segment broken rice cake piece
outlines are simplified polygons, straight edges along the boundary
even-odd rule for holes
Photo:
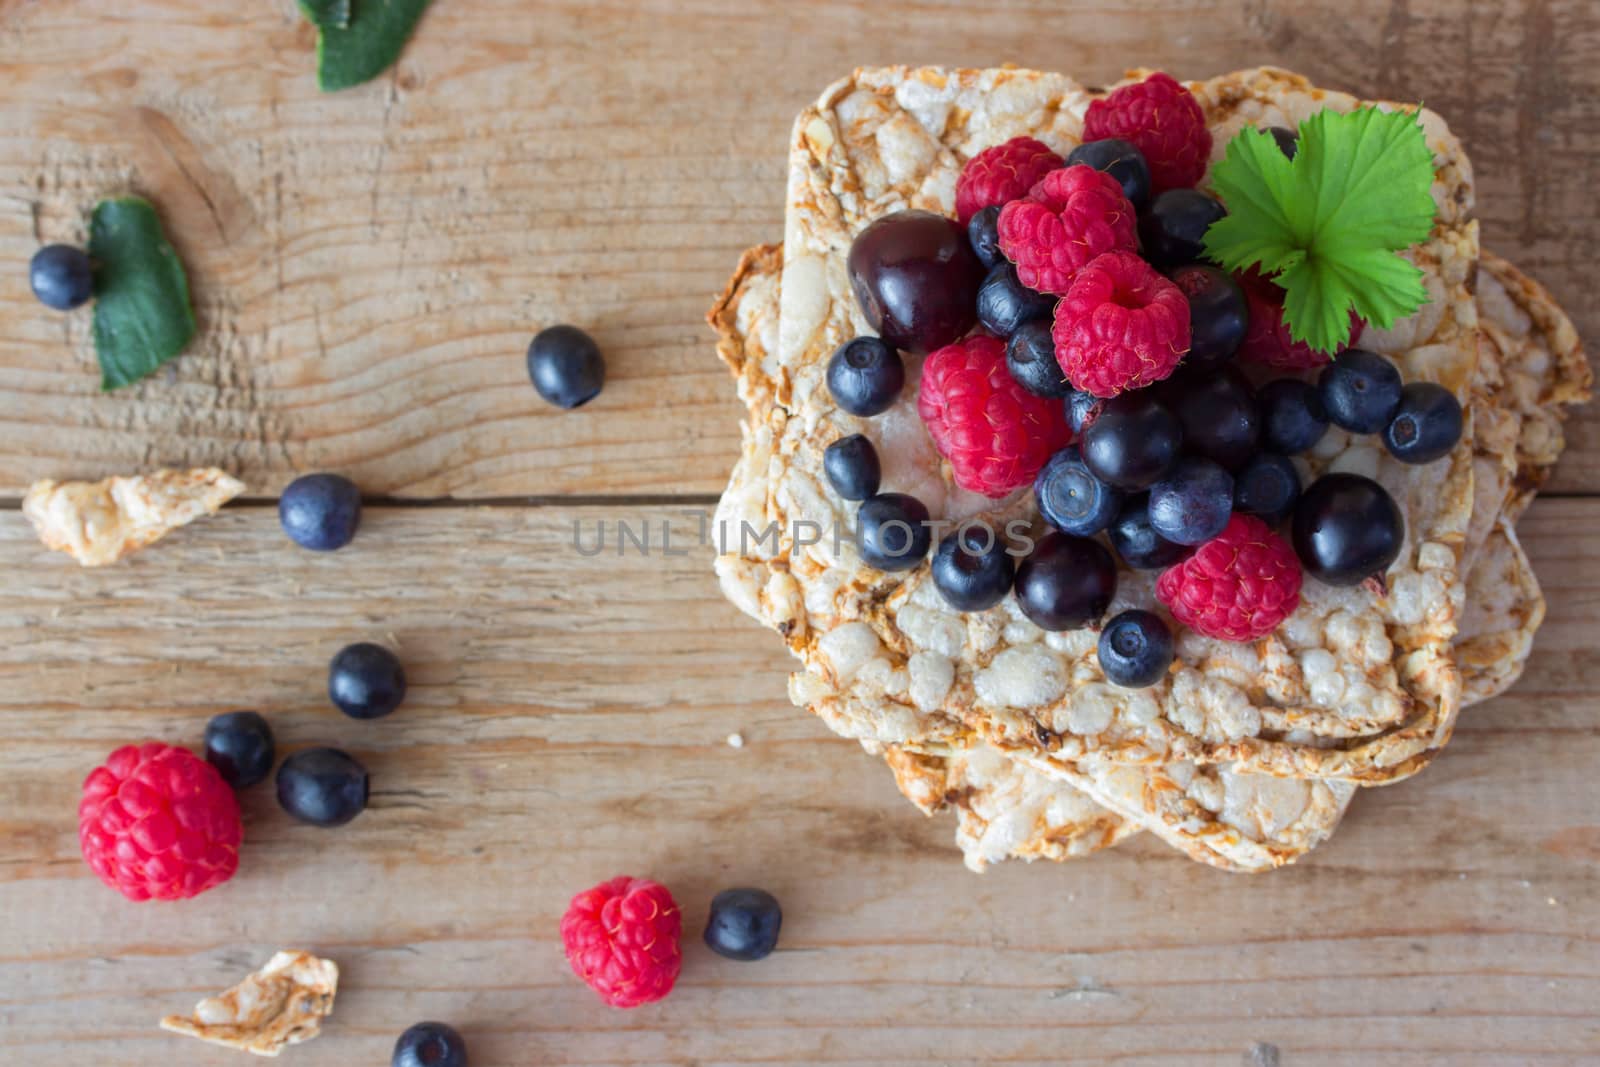
[[[338,982],[338,965],[304,951],[279,951],[261,968],[224,993],[198,1001],[192,1017],[169,1015],[160,1020],[162,1029],[266,1057],[276,1057],[284,1047],[309,1040],[319,1035],[322,1020],[331,1013]]]
[[[85,567],[107,566],[152,543],[177,528],[216,511],[245,490],[245,484],[216,467],[185,470],[162,469],[147,475],[111,477],[97,482],[43,480],[35,483],[24,498],[23,511],[46,547],[69,554]]]

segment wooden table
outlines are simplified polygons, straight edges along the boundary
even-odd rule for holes
[[[1465,716],[1449,753],[1417,781],[1361,796],[1338,837],[1300,866],[1261,877],[1226,876],[1143,840],[1082,863],[965,872],[943,821],[923,820],[864,756],[785,701],[786,655],[719,598],[706,555],[582,559],[569,549],[574,525],[662,518],[710,504],[735,456],[739,410],[700,317],[743,247],[779,235],[785,138],[791,115],[837,74],[865,62],[1022,63],[1106,79],[1139,62],[1194,76],[1273,61],[1341,89],[1426,102],[1449,117],[1477,162],[1484,242],[1543,279],[1595,339],[1600,18],[1591,0],[1248,0],[960,3],[955,0],[440,0],[390,78],[334,97],[314,90],[311,34],[288,0],[222,6],[182,0],[0,0],[0,499],[0,931],[0,1048],[13,1064],[241,1064],[243,1056],[158,1033],[154,1020],[230,984],[281,945],[316,948],[344,965],[344,989],[325,1037],[288,1055],[293,1064],[377,1064],[411,1021],[453,1020],[482,1064],[717,1063],[1572,1063],[1599,1058],[1600,680],[1600,415],[1579,413],[1562,470],[1525,522],[1525,538],[1549,592],[1550,616],[1524,680],[1511,694]],[[81,777],[115,745],[149,736],[194,745],[209,714],[240,706],[265,710],[285,747],[338,742],[374,770],[373,809],[339,832],[289,825],[264,786],[247,793],[245,865],[227,888],[180,905],[128,905],[97,883],[78,857],[74,811]],[[21,266],[42,239],[77,239],[95,198],[129,186],[155,197],[191,269],[203,332],[170,373],[115,396],[98,395],[85,315],[56,317],[31,302]],[[111,570],[90,573],[40,549],[15,506],[30,480],[214,462],[245,477],[254,497]],[[570,893],[623,870],[668,881],[689,912],[685,974],[669,1002],[627,1014],[606,1010],[565,971],[555,926]],[[295,550],[280,534],[270,498],[297,471],[347,471],[375,498],[356,545],[330,557]],[[590,327],[608,352],[611,380],[600,401],[574,414],[543,406],[527,385],[521,352],[537,327],[564,319]],[[326,660],[346,641],[395,642],[414,680],[408,705],[386,722],[344,720],[323,696]],[[785,904],[784,952],[757,966],[721,961],[697,942],[709,895],[737,883],[768,886]]]

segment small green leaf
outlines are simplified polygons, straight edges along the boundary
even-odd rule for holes
[[[102,389],[108,391],[139,381],[176,355],[191,341],[196,329],[184,267],[166,237],[153,206],[137,196],[102,201],[94,210],[90,228],[89,255],[96,265],[93,331],[97,356],[102,372]]]
[[[299,0],[299,5],[308,20],[320,29],[329,27],[346,28],[350,24],[352,0]]]
[[[320,89],[330,92],[362,84],[382,74],[397,60],[430,0],[347,0],[349,7],[347,25],[319,23],[318,74]]]

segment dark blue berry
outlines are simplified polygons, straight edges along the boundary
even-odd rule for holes
[[[374,719],[389,715],[402,704],[406,691],[406,680],[402,665],[395,653],[380,645],[364,642],[349,645],[338,652],[330,663],[328,686],[329,697],[338,709],[353,719]]]
[[[1115,565],[1110,553],[1098,542],[1087,538],[1053,532],[1040,539],[1033,552],[1019,565],[1015,586],[1018,606],[1026,617],[1045,630],[1060,631],[1079,628],[1094,622],[1104,614],[1116,592],[1117,580]]]
[[[1062,371],[1055,355],[1055,349],[1050,320],[1043,319],[1024,323],[1012,334],[1007,344],[1007,364],[1012,377],[1028,391],[1043,397],[1065,397],[1073,390]]]
[[[931,565],[931,575],[936,587],[951,606],[962,611],[983,611],[999,603],[1011,591],[1016,567],[1005,543],[987,526],[974,525],[946,536],[935,551]]]
[[[1217,367],[1196,367],[1170,379],[1162,387],[1162,394],[1182,423],[1185,453],[1210,458],[1230,470],[1241,468],[1258,450],[1260,435],[1260,416],[1252,389],[1247,379],[1230,364]]]
[[[1125,564],[1131,568],[1141,570],[1160,570],[1179,562],[1188,556],[1190,550],[1186,547],[1167,540],[1157,533],[1149,521],[1148,494],[1141,494],[1127,500],[1107,530],[1108,539]]]
[[[215,767],[229,785],[237,789],[249,787],[262,781],[270,774],[275,758],[275,744],[270,726],[260,714],[254,711],[235,711],[214,716],[207,724],[204,735],[205,754],[207,761]]]
[[[1414,382],[1403,387],[1399,408],[1383,433],[1384,444],[1396,459],[1409,464],[1425,464],[1447,456],[1460,440],[1463,428],[1463,415],[1460,403],[1450,391],[1439,384],[1428,382]]]
[[[1385,428],[1400,406],[1403,382],[1398,369],[1385,357],[1363,349],[1351,348],[1340,353],[1321,373],[1318,381],[1319,397],[1331,422],[1353,433],[1364,434],[1376,433]]]
[[[1104,402],[1101,411],[1082,436],[1081,449],[1084,464],[1095,477],[1117,489],[1138,490],[1146,488],[1166,473],[1178,459],[1183,436],[1180,422],[1148,389],[1121,394]]]
[[[301,750],[285,758],[276,775],[276,790],[280,806],[298,821],[322,827],[332,827],[346,824],[366,809],[369,793],[369,780],[366,767],[342,750],[324,747]]]
[[[712,951],[726,958],[743,961],[760,960],[771,954],[777,946],[782,922],[782,913],[778,900],[770,893],[759,889],[742,888],[720,891],[713,899],[707,924],[703,935],[705,943]]]
[[[915,497],[899,493],[881,493],[865,501],[857,511],[857,547],[863,559],[872,566],[884,571],[900,571],[916,568],[928,553],[931,544],[930,515],[925,505]]]
[[[1188,298],[1191,328],[1191,347],[1184,359],[1187,365],[1218,362],[1233,357],[1247,330],[1249,323],[1248,304],[1242,288],[1230,275],[1214,267],[1200,264],[1189,264],[1172,271],[1171,279]]]
[[[1235,475],[1234,507],[1236,511],[1260,517],[1270,525],[1276,526],[1289,516],[1300,493],[1300,478],[1293,462],[1285,456],[1273,453],[1260,453]]]
[[[397,1041],[391,1059],[391,1067],[468,1067],[467,1049],[464,1040],[454,1028],[441,1022],[422,1022],[409,1027]]]
[[[1199,457],[1187,457],[1180,461],[1169,475],[1151,487],[1148,506],[1151,525],[1157,534],[1169,541],[1183,545],[1199,545],[1219,535],[1231,516],[1233,504],[1233,479],[1226,470],[1214,461]]]
[[[1002,209],[1002,205],[991,205],[980,210],[968,221],[968,235],[969,243],[985,270],[989,269],[1006,260],[998,245],[998,218]]]
[[[1009,262],[996,265],[988,274],[979,289],[977,299],[978,322],[997,337],[1010,338],[1023,323],[1048,320],[1054,309],[1057,297],[1037,292],[1023,285],[1018,278],[1014,267]]]
[[[1080,144],[1069,153],[1065,161],[1066,166],[1084,164],[1109,174],[1121,184],[1124,194],[1136,211],[1143,210],[1150,200],[1151,178],[1146,159],[1136,146],[1124,140],[1116,139],[1104,139]]]
[[[1135,609],[1122,612],[1110,620],[1102,630],[1098,644],[1098,658],[1102,671],[1111,683],[1126,688],[1143,688],[1154,684],[1166,675],[1174,656],[1174,643],[1170,629],[1160,617],[1148,611]]]
[[[1293,160],[1297,153],[1298,135],[1294,130],[1281,126],[1273,126],[1268,128],[1266,132],[1272,136],[1278,148],[1288,159]]]
[[[1316,480],[1302,494],[1294,512],[1291,532],[1294,549],[1308,573],[1328,585],[1353,586],[1386,570],[1398,556],[1404,537],[1404,521],[1398,506],[1383,487],[1367,477],[1348,473],[1330,473]]]
[[[1073,433],[1081,437],[1101,411],[1104,403],[1102,399],[1085,391],[1073,390],[1067,394],[1065,401],[1065,410],[1066,420]]]
[[[52,309],[65,311],[80,307],[91,299],[93,292],[93,269],[88,255],[81,249],[69,245],[55,244],[40,249],[31,259],[29,273],[32,290],[39,301]]]
[[[964,337],[975,320],[975,295],[985,272],[958,221],[924,210],[907,210],[884,215],[859,232],[852,243],[845,264],[854,295],[869,325],[891,346],[917,354],[925,354]]]
[[[836,440],[825,449],[823,460],[824,472],[830,484],[843,499],[863,501],[877,493],[881,479],[881,467],[879,457],[871,441],[862,434],[854,434]]]
[[[862,336],[842,344],[830,358],[827,370],[827,384],[835,403],[846,412],[863,417],[875,416],[888,409],[894,402],[904,386],[905,372],[899,352],[878,337]]]
[[[298,477],[283,491],[279,503],[280,524],[291,540],[302,547],[320,552],[340,549],[353,539],[360,521],[361,507],[360,492],[354,483],[342,476],[326,472]]]
[[[1256,400],[1261,414],[1261,446],[1282,455],[1295,455],[1308,451],[1320,440],[1328,428],[1329,422],[1316,387],[1300,379],[1284,378],[1269,382],[1258,391]]]
[[[1168,190],[1156,196],[1147,210],[1139,215],[1138,230],[1144,256],[1159,269],[1167,269],[1204,259],[1203,237],[1209,226],[1227,215],[1223,205],[1213,197],[1193,189],[1180,188]]]
[[[548,402],[564,409],[576,408],[590,401],[602,391],[606,367],[598,345],[586,332],[572,325],[557,325],[544,329],[534,337],[527,351],[527,369],[536,391]]]
[[[1077,447],[1068,447],[1056,453],[1041,469],[1034,482],[1034,490],[1039,511],[1046,521],[1061,531],[1083,537],[1093,536],[1108,526],[1121,507],[1123,493],[1099,480],[1086,466]]]

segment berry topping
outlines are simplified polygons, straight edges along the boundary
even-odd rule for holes
[[[1122,493],[1101,481],[1088,469],[1076,447],[1068,447],[1055,454],[1039,473],[1034,485],[1035,496],[1042,517],[1055,528],[1082,537],[1092,536],[1108,526],[1122,505]]]
[[[1078,144],[1066,158],[1066,166],[1086,165],[1109,174],[1119,182],[1124,194],[1136,211],[1141,210],[1147,205],[1151,194],[1151,178],[1148,164],[1139,149],[1128,141],[1112,138]]]
[[[1031,483],[1044,462],[1071,439],[1060,404],[1027,391],[1009,372],[1004,343],[993,337],[976,335],[932,353],[924,363],[917,407],[940,454],[950,463],[955,482],[964,489],[997,499]]]
[[[1287,542],[1257,517],[1234,515],[1220,535],[1201,546],[1189,559],[1165,571],[1157,582],[1157,596],[1179,622],[1208,637],[1238,642],[1253,641],[1269,633],[1293,613],[1300,601],[1302,570]]]
[[[1013,266],[1008,263],[1000,263],[992,269],[979,289],[977,297],[977,314],[979,323],[988,331],[1002,338],[1009,338],[1025,323],[1049,318],[1056,303],[1055,297],[1037,292],[1022,285]]]
[[[1330,424],[1315,386],[1302,380],[1289,378],[1270,381],[1259,390],[1256,397],[1261,416],[1261,443],[1263,447],[1283,455],[1295,455],[1310,450],[1322,437]]]
[[[1238,349],[1238,358],[1261,365],[1286,370],[1314,369],[1329,363],[1329,357],[1304,342],[1294,340],[1284,317],[1284,289],[1252,270],[1235,276],[1245,294],[1248,307],[1248,327]],[[1363,323],[1351,314],[1351,344],[1359,337]]]
[[[857,546],[861,556],[869,564],[883,571],[900,571],[914,569],[927,556],[931,541],[930,516],[926,506],[914,497],[899,493],[880,493],[863,502],[857,512]]]
[[[336,474],[318,473],[298,477],[284,489],[279,502],[280,524],[287,536],[301,547],[318,551],[331,551],[343,547],[353,539],[360,521],[361,504],[359,489],[347,478]]]
[[[1127,567],[1140,570],[1160,570],[1180,561],[1189,554],[1190,548],[1167,540],[1157,533],[1150,522],[1147,493],[1127,499],[1107,530],[1108,539]]]
[[[561,921],[560,932],[566,955],[574,973],[612,1007],[630,1008],[663,999],[672,989],[681,968],[681,912],[667,888],[655,882],[622,876],[575,895]]]
[[[584,331],[572,325],[556,325],[543,330],[534,337],[527,351],[527,368],[531,381],[539,395],[549,403],[565,409],[574,409],[587,403],[600,393],[604,384],[605,366],[598,344]]]
[[[1010,201],[1021,199],[1050,172],[1063,166],[1061,158],[1043,143],[1031,137],[1019,136],[1004,143],[984,149],[967,162],[956,183],[955,198],[957,218],[965,225],[981,210],[990,207],[1002,207]]]
[[[396,1042],[391,1059],[391,1067],[469,1067],[465,1042],[455,1028],[440,1022],[422,1022],[409,1027]]]
[[[998,225],[1001,249],[1016,266],[1019,278],[1026,286],[1043,293],[1065,294],[1077,273],[1102,253],[1120,250],[1132,253],[1136,246],[1136,216],[1116,178],[1087,166],[1079,165],[1051,172],[1033,189],[1028,199],[1012,201],[1002,210]]]
[[[1273,126],[1267,128],[1266,132],[1272,136],[1277,146],[1284,156],[1291,160],[1295,158],[1298,146],[1298,135],[1294,130],[1281,126]]]
[[[1248,328],[1248,306],[1243,290],[1229,275],[1211,266],[1192,264],[1175,269],[1170,277],[1188,299],[1190,313],[1191,343],[1186,363],[1190,365],[1220,362],[1235,354]]]
[[[1385,571],[1397,558],[1404,539],[1404,520],[1396,503],[1381,485],[1366,477],[1349,473],[1330,473],[1316,480],[1303,492],[1295,508],[1291,530],[1294,548],[1306,570],[1321,582],[1335,586],[1353,586]]]
[[[1080,272],[1057,307],[1053,331],[1058,362],[1075,387],[1106,399],[1125,390],[1143,387],[1169,377],[1188,350],[1190,341],[1188,301],[1180,289],[1132,252],[1119,251],[1100,256]]]
[[[275,746],[273,734],[266,720],[258,712],[245,710],[215,715],[207,724],[204,735],[206,759],[234,789],[246,788],[262,781],[270,774],[275,758]]]
[[[1160,537],[1180,545],[1197,545],[1208,541],[1220,534],[1228,524],[1232,511],[1234,487],[1232,478],[1226,470],[1212,460],[1199,457],[1186,457],[1179,462],[1168,475],[1150,487],[1148,510],[1151,526]]]
[[[242,827],[237,800],[217,769],[184,749],[154,742],[117,749],[86,778],[79,807],[80,844],[85,861],[105,883],[133,901],[187,899],[227,881],[237,870]]]
[[[1272,526],[1276,526],[1289,516],[1300,493],[1300,478],[1293,462],[1284,456],[1271,453],[1259,453],[1235,477],[1234,508],[1238,512],[1256,515]]]
[[[339,651],[332,659],[329,670],[328,691],[330,699],[338,709],[351,718],[372,719],[387,716],[399,707],[406,693],[406,679],[400,660],[391,650],[380,645],[362,642],[349,645]]]
[[[1402,378],[1397,368],[1385,357],[1363,349],[1353,348],[1342,351],[1318,378],[1319,397],[1331,422],[1353,433],[1364,434],[1377,433],[1388,425],[1400,407],[1402,394]]]
[[[31,259],[29,269],[30,285],[35,296],[42,303],[55,310],[71,310],[81,306],[90,300],[93,294],[93,268],[89,256],[81,249],[69,245],[55,244],[40,249]]]
[[[1185,452],[1213,459],[1231,471],[1239,469],[1255,454],[1260,436],[1260,413],[1248,380],[1233,366],[1197,368],[1169,381],[1161,392],[1182,423]]]
[[[1144,610],[1128,610],[1110,619],[1102,631],[1098,643],[1098,658],[1102,671],[1111,683],[1126,688],[1143,688],[1154,684],[1166,675],[1174,657],[1174,642],[1170,629],[1158,615]]]
[[[888,409],[894,402],[904,385],[905,373],[900,354],[883,340],[876,337],[862,336],[842,344],[830,358],[826,373],[826,381],[835,403],[846,412],[862,417],[874,416]]]
[[[1103,98],[1091,102],[1085,115],[1084,140],[1090,142],[1116,137],[1135,144],[1147,161],[1154,191],[1193,186],[1204,176],[1213,143],[1199,104],[1189,90],[1164,72],[1155,72],[1141,82],[1119,87]]]
[[[1152,263],[1164,269],[1195,262],[1205,258],[1203,240],[1206,232],[1212,224],[1226,216],[1226,209],[1215,198],[1193,189],[1173,189],[1159,195],[1139,218],[1138,230],[1143,252]]]
[[[991,205],[974,214],[967,225],[968,240],[985,271],[1006,260],[999,247],[998,228],[998,219],[1002,208],[1001,205]]]
[[[1057,361],[1051,323],[1047,318],[1024,323],[1011,335],[1006,348],[1007,366],[1013,378],[1026,389],[1035,395],[1052,398],[1065,397],[1073,391]]]
[[[369,778],[366,767],[342,750],[324,747],[299,750],[284,760],[276,774],[276,793],[280,805],[291,817],[308,824],[323,827],[336,827],[349,822],[366,809],[369,796]]]
[[[1085,626],[1102,617],[1115,594],[1117,581],[1114,562],[1108,551],[1098,542],[1082,537],[1052,532],[1043,537],[1018,569],[1015,588],[1018,606],[1026,617],[1045,630],[1062,631]]]
[[[1069,384],[1069,391],[1064,404],[1065,414],[1069,428],[1074,434],[1081,437],[1098,416],[1104,404],[1103,400],[1091,393],[1079,390],[1071,389]]]
[[[966,528],[946,536],[935,551],[930,570],[935,585],[949,605],[961,611],[983,611],[999,603],[1012,588],[1016,566],[1006,547],[990,528],[980,525]]]
[[[703,936],[705,944],[714,952],[726,958],[743,961],[760,960],[771,954],[777,946],[782,920],[782,913],[778,900],[770,893],[759,889],[742,888],[720,891],[712,900],[709,917]]]
[[[825,449],[823,459],[824,472],[830,484],[843,499],[860,501],[868,499],[878,491],[881,479],[881,464],[875,448],[870,440],[861,434],[854,434],[836,440]]]
[[[927,211],[909,210],[882,216],[857,234],[848,254],[847,269],[853,292],[869,324],[890,346],[922,355],[963,337],[975,321],[975,295],[985,272],[962,227],[953,220]]]
[[[1396,459],[1409,464],[1425,464],[1444,457],[1452,450],[1460,439],[1463,428],[1463,415],[1460,403],[1452,393],[1441,385],[1429,382],[1414,382],[1403,387],[1399,408],[1383,433],[1384,444]]]
[[[1083,434],[1081,446],[1084,463],[1097,478],[1118,489],[1127,490],[1145,489],[1166,473],[1178,459],[1183,433],[1179,420],[1147,390],[1122,394],[1106,401],[1094,423]]]

